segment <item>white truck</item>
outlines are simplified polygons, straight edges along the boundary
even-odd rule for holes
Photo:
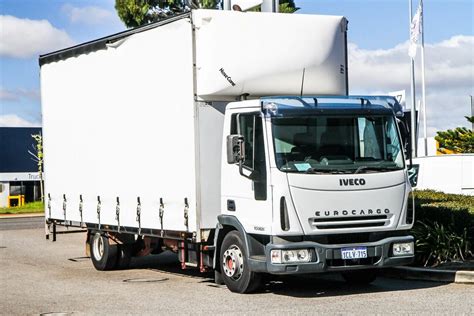
[[[131,257],[171,250],[177,253],[182,266],[215,271],[216,282],[224,282],[231,291],[242,293],[257,289],[262,274],[293,274],[338,271],[350,282],[372,282],[377,268],[407,264],[413,261],[414,239],[408,234],[414,220],[414,209],[408,195],[411,189],[397,117],[403,114],[397,101],[391,97],[348,96],[347,55],[347,20],[339,16],[299,15],[208,10],[194,10],[179,16],[48,54],[40,56],[44,151],[47,237],[60,225],[86,228],[91,259],[96,270],[127,268]]]

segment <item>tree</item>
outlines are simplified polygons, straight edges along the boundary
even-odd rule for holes
[[[452,130],[437,132],[438,135],[435,138],[439,145],[439,151],[446,154],[450,152],[457,153],[474,153],[474,132],[466,127],[457,127],[456,129]],[[474,117],[465,117],[470,122],[474,121]]]
[[[281,13],[293,13],[300,9],[301,8],[296,7],[294,0],[280,0],[279,11]],[[260,8],[258,8],[254,11],[260,11]]]
[[[32,149],[34,150],[32,151],[28,150],[28,152],[32,157],[33,160],[37,163],[39,176],[40,178],[40,190],[41,200],[43,203],[44,199],[44,191],[43,170],[43,148],[42,135],[40,134],[34,134],[30,136],[35,140],[35,144]]]
[[[301,8],[296,7],[294,1],[295,0],[282,0],[281,2],[280,0],[279,11],[279,12],[284,13],[293,13],[300,9]]]
[[[185,0],[116,0],[115,7],[119,17],[127,27],[131,28],[157,21],[189,10],[190,6],[194,8],[201,8],[214,9],[218,7],[219,0],[200,0],[202,1],[192,0],[189,1]]]
[[[189,10],[193,8],[217,9],[221,4],[221,0],[116,0],[115,8],[120,18],[128,28],[136,27],[163,19]],[[295,6],[294,0],[281,0],[279,10],[283,13],[292,13],[300,9]]]

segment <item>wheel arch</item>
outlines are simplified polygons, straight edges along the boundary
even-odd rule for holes
[[[214,238],[214,244],[215,246],[213,260],[213,266],[214,270],[221,272],[220,265],[218,264],[220,259],[219,258],[221,247],[224,238],[229,232],[237,230],[243,236],[245,244],[246,249],[248,254],[248,248],[246,235],[245,231],[243,227],[236,217],[227,215],[218,215],[218,222],[215,233]]]
[[[264,245],[264,241],[260,240],[256,238],[251,235],[247,234],[243,226],[240,222],[235,216],[229,215],[218,215],[218,224],[216,228],[216,232],[214,238],[214,244],[215,246],[213,260],[213,268],[220,272],[220,266],[218,263],[220,259],[219,257],[221,246],[225,236],[232,231],[238,231],[242,237],[244,242],[245,252],[247,259],[251,259],[249,258],[253,255],[265,255]]]

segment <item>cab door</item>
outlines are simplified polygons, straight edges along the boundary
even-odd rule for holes
[[[226,160],[223,160],[222,177],[222,205],[223,214],[232,215],[238,219],[248,233],[265,234],[271,234],[272,212],[271,195],[268,178],[268,158],[265,149],[265,135],[262,116],[260,112],[249,111],[229,112],[230,124],[226,124],[227,132],[225,136],[238,134],[244,137],[245,155],[245,159],[243,162],[242,174],[240,173],[239,164],[228,164]]]

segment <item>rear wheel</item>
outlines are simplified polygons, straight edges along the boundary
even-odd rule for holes
[[[129,267],[132,255],[132,249],[133,245],[125,244],[119,244],[121,245],[117,245],[117,256],[115,268],[118,269],[128,269]]]
[[[372,270],[359,270],[343,272],[342,275],[346,282],[350,284],[355,284],[359,285],[368,284],[372,283],[377,278],[377,274],[376,270],[370,269]]]
[[[248,293],[254,291],[259,287],[261,279],[260,275],[254,272],[250,271],[247,259],[248,254],[246,252],[244,245],[243,239],[237,231],[230,231],[225,237],[222,244],[220,254],[220,261],[221,275],[224,282],[230,291],[240,293]]]
[[[90,238],[90,256],[93,264],[96,269],[100,271],[109,270],[113,269],[115,266],[117,258],[117,244],[109,244],[109,238],[99,233],[94,233]]]

